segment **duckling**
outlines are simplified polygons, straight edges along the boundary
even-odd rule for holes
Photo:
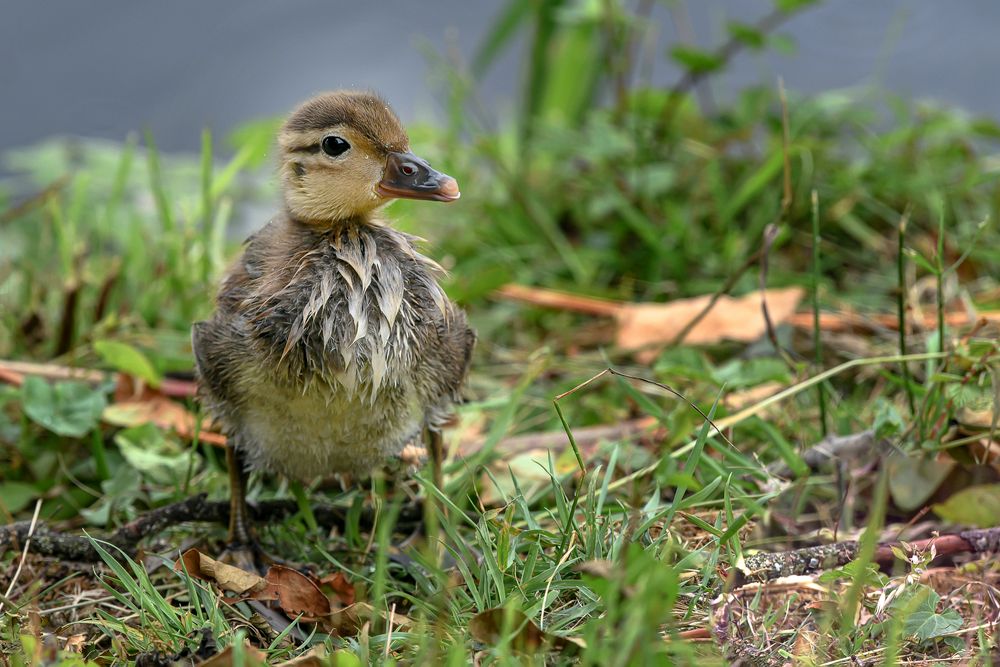
[[[461,197],[456,179],[432,169],[428,162],[410,153],[408,135],[384,99],[371,92],[335,91],[308,100],[292,112],[279,132],[279,171],[285,209],[245,242],[245,249],[221,282],[212,319],[193,324],[192,341],[203,405],[228,436],[227,455],[231,486],[230,545],[256,547],[245,500],[246,470],[266,470],[301,482],[337,472],[360,478],[399,455],[403,447],[427,433],[436,480],[440,481],[441,433],[468,373],[475,336],[462,310],[449,300],[439,284],[444,269],[417,249],[420,239],[394,229],[382,209],[397,197],[450,203]]]

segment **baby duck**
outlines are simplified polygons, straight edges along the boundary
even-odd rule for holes
[[[228,436],[227,456],[231,486],[230,544],[254,546],[245,499],[246,468],[265,470],[303,481],[332,473],[364,476],[397,455],[426,431],[437,478],[440,470],[440,428],[448,418],[467,374],[475,338],[463,312],[447,298],[438,281],[444,269],[416,249],[419,239],[392,228],[381,209],[395,197],[450,202],[461,196],[456,180],[431,168],[426,161],[410,153],[408,135],[386,101],[370,92],[336,91],[311,98],[292,112],[279,133],[280,177],[285,210],[246,241],[244,251],[222,280],[212,319],[193,324],[192,341],[203,405]]]

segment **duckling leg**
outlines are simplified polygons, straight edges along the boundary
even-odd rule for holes
[[[427,446],[431,461],[433,482],[440,491],[444,491],[443,476],[443,460],[444,456],[442,431],[430,428],[427,428]]]
[[[234,445],[226,445],[226,458],[230,482],[230,518],[227,545],[219,559],[247,571],[263,574],[272,559],[262,551],[256,539],[246,500],[246,490],[247,476],[241,455]]]
[[[242,458],[234,445],[226,445],[226,459],[230,482],[230,514],[228,540],[230,545],[252,545],[255,541],[246,501],[246,487],[247,477]]]

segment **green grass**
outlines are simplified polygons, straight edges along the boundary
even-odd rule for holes
[[[393,205],[401,226],[429,239],[428,251],[452,270],[448,292],[467,309],[480,337],[468,393],[448,445],[479,443],[475,452],[449,457],[443,490],[423,470],[404,487],[382,481],[344,491],[316,482],[308,497],[345,508],[346,523],[328,534],[308,511],[262,529],[263,544],[278,556],[347,577],[372,610],[365,625],[337,637],[305,621],[276,632],[247,601],[228,605],[211,585],[171,569],[182,544],[218,555],[224,527],[182,524],[146,542],[142,561],[116,560],[106,545],[102,566],[51,567],[31,557],[0,618],[0,648],[17,664],[125,664],[141,653],[195,651],[208,633],[219,649],[249,642],[280,662],[322,644],[335,654],[328,664],[653,664],[723,664],[756,648],[781,660],[795,650],[795,636],[814,641],[810,664],[831,664],[857,654],[887,665],[905,657],[980,657],[995,636],[963,611],[960,630],[952,628],[962,595],[939,595],[918,580],[927,562],[898,563],[892,578],[867,568],[879,529],[899,531],[925,508],[943,531],[962,518],[935,508],[961,485],[990,480],[979,444],[996,424],[965,431],[970,411],[995,410],[999,350],[994,328],[964,334],[943,324],[944,306],[998,307],[1000,185],[997,123],[855,90],[781,101],[774,90],[751,89],[711,116],[685,95],[641,85],[631,54],[648,27],[641,13],[615,1],[588,6],[510,1],[468,72],[442,66],[450,124],[413,129],[414,148],[460,180],[464,198],[456,206]],[[264,156],[276,125],[271,119],[241,129],[225,144],[205,132],[200,157],[161,155],[150,137],[118,143],[50,141],[5,157],[36,198],[0,200],[0,358],[122,371],[155,386],[167,377],[190,377],[189,322],[208,315],[216,282],[242,235],[261,224],[260,206],[276,206],[275,184]],[[41,501],[41,519],[100,536],[148,509],[201,492],[226,497],[222,452],[153,426],[100,420],[114,393],[112,384],[29,379],[21,389],[0,383],[0,516],[27,520]],[[758,288],[759,263],[747,263],[772,223],[779,231],[768,255],[768,286],[801,285],[813,291],[815,310],[848,309],[914,321],[917,310],[938,315],[934,328],[835,335],[779,327],[773,342],[670,347],[645,364],[611,345],[606,325],[584,316],[493,300],[491,290],[510,281],[629,301],[658,301],[713,292],[728,282],[736,295]],[[773,602],[763,594],[722,604],[746,555],[832,541],[861,538],[861,559],[828,575],[829,596],[801,619],[797,593]],[[521,112],[499,129],[480,122],[473,81],[521,31],[530,34]],[[890,440],[898,456],[851,480],[838,469],[809,472],[800,454],[824,436],[870,429]],[[430,541],[395,523],[412,494],[433,499]],[[643,436],[590,441],[585,429],[645,417],[657,425]],[[714,54],[675,49],[673,57],[697,80],[725,67]],[[251,499],[302,497],[283,480],[254,476]],[[510,453],[512,436],[561,431],[559,444]],[[770,45],[777,37],[742,25],[731,34],[745,48]],[[966,475],[946,482],[915,463],[936,456]],[[764,385],[777,396],[745,411],[734,400]],[[87,635],[82,658],[57,652],[74,633]],[[580,61],[595,62],[593,78],[567,76]],[[0,563],[11,574],[21,555],[11,548]],[[887,613],[878,609],[878,591],[896,596]],[[711,627],[724,642],[691,638]],[[794,472],[785,480],[772,471],[781,463]],[[530,650],[532,634],[548,645]]]

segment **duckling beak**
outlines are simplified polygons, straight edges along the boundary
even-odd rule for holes
[[[376,189],[379,195],[388,198],[403,198],[449,202],[459,199],[460,193],[457,181],[453,178],[431,168],[427,161],[411,153],[392,152],[388,154],[383,176]]]

